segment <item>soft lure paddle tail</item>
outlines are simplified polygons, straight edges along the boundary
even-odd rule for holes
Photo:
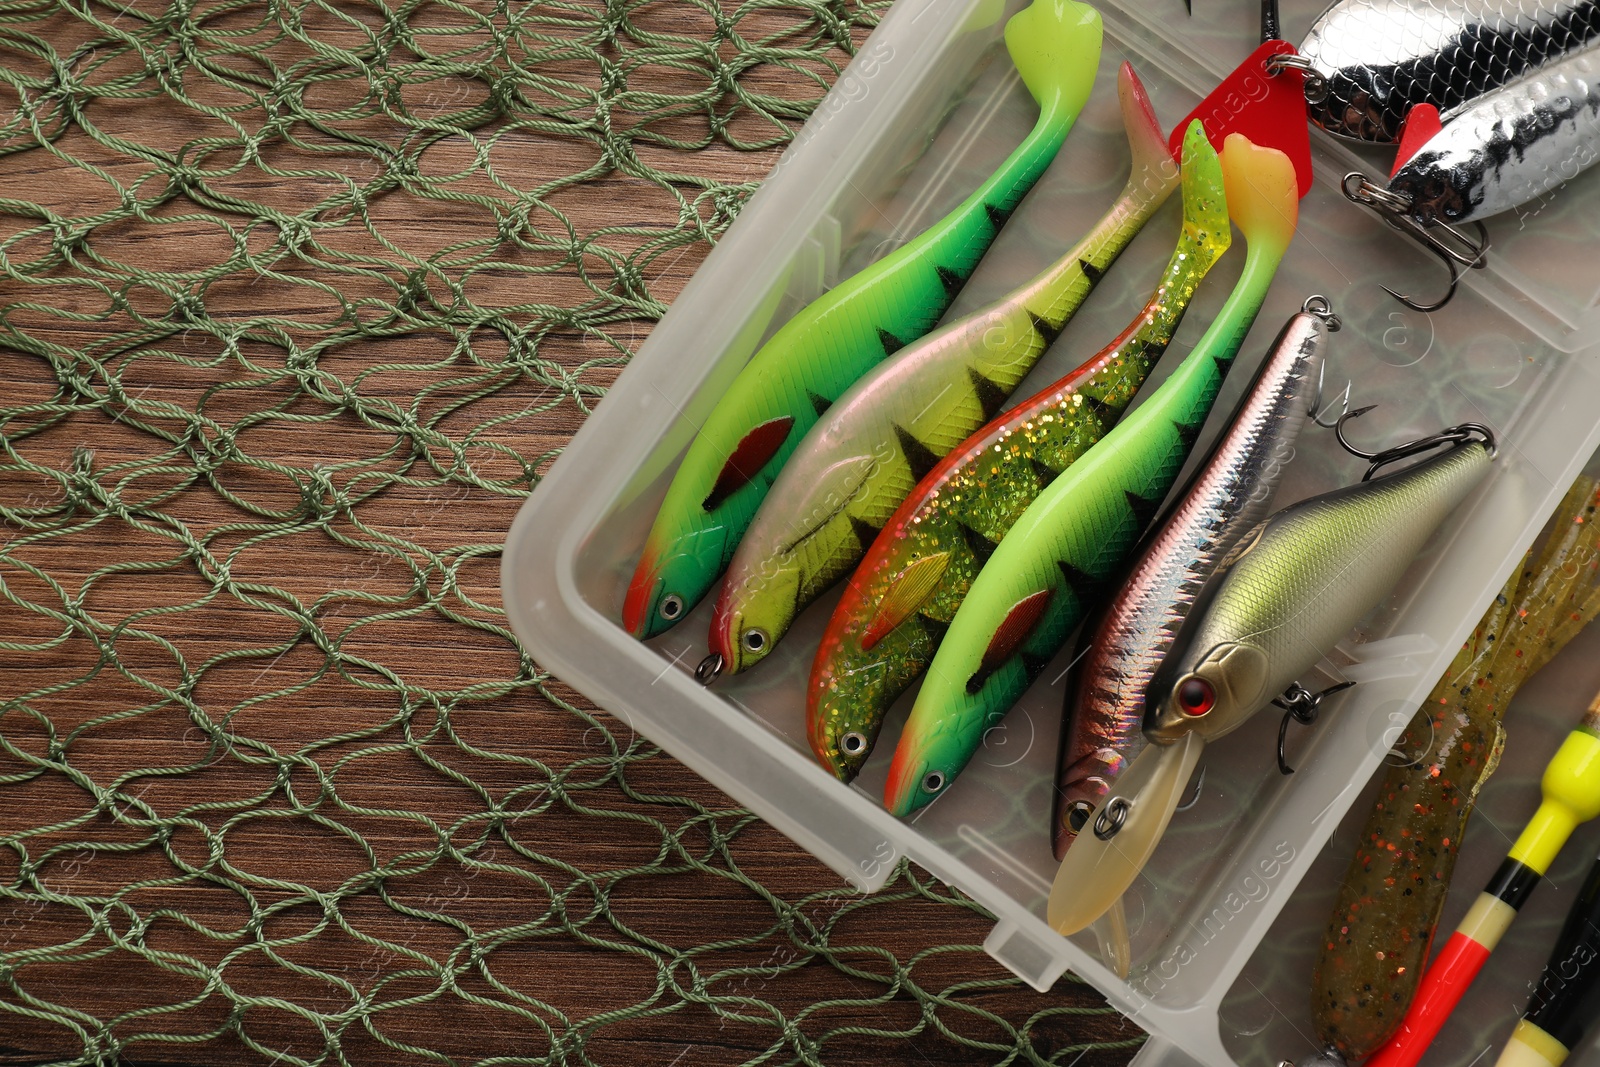
[[[1205,744],[1236,730],[1316,664],[1397,583],[1427,539],[1489,472],[1493,441],[1469,439],[1398,473],[1339,489],[1282,509],[1240,540],[1205,589],[1147,690],[1144,729],[1151,744],[1133,761],[1089,820],[1095,832],[1078,834],[1056,874],[1048,906],[1048,922],[1063,935],[1081,931],[1115,904],[1155,849]]]
[[[891,517],[847,587],[819,646],[808,691],[808,733],[818,758],[846,782],[852,778],[868,756],[889,706],[927,668],[942,633],[993,547],[1044,486],[1100,439],[1125,409],[1170,340],[1197,285],[1226,248],[1230,239],[1220,162],[1196,124],[1185,144],[1182,177],[1184,221],[1177,246],[1151,301],[1111,344],[1060,380],[982,428],[935,466]]]
[[[1266,293],[1293,234],[1299,205],[1294,165],[1281,151],[1257,147],[1240,134],[1226,141],[1222,161],[1229,212],[1246,235],[1248,250],[1244,273],[1215,321],[1167,382],[1040,494],[1000,543],[972,587],[939,647],[903,732],[889,772],[884,801],[891,812],[902,816],[930,802],[948,787],[974,754],[985,731],[997,723],[1061,646],[1113,572],[1119,569],[1175,480]]]
[[[819,297],[782,326],[750,360],[698,430],[672,482],[648,536],[623,604],[623,623],[640,639],[655,636],[681,620],[713,586],[785,461],[820,415],[869,368],[928,331],[946,310],[1013,210],[1053,159],[1089,96],[1098,64],[1103,34],[1099,13],[1076,0],[1037,0],[1009,20],[1004,36],[1013,61],[1041,110],[1035,127],[998,170],[952,212],[913,239]]]
[[[1284,325],[1222,436],[1159,528],[1152,532],[1104,614],[1084,631],[1084,652],[1067,687],[1052,828],[1056,859],[1060,859],[1119,773],[1143,748],[1144,693],[1201,589],[1234,543],[1269,515],[1271,498],[1294,451],[1296,439],[1318,404],[1327,336],[1339,325],[1323,297],[1313,297]]]
[[[1130,175],[1119,199],[1088,235],[1041,274],[995,303],[936,330],[878,365],[835,401],[801,443],[776,480],[729,565],[711,623],[709,646],[723,673],[737,673],[764,659],[788,630],[795,616],[855,565],[905,497],[939,460],[995,415],[1074,314],[1098,280],[1179,184],[1178,172],[1144,90],[1129,64],[1119,69],[1118,91],[1132,159]]]

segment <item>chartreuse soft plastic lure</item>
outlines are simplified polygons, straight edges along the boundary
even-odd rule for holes
[[[1094,284],[1179,184],[1179,174],[1144,90],[1129,64],[1119,70],[1119,94],[1133,165],[1120,198],[1086,237],[1038,276],[995,303],[936,330],[879,365],[843,394],[809,431],[776,480],[734,556],[717,601],[708,640],[715,664],[732,674],[761,661],[786,633],[795,615],[852,568],[915,485],[942,458],[996,413],[1087,297]]]
[[[994,546],[1042,489],[1106,433],[1127,406],[1169,342],[1200,280],[1228,247],[1230,236],[1220,162],[1196,123],[1184,141],[1181,175],[1184,218],[1177,247],[1153,296],[1126,330],[1098,354],[1040,393],[985,426],[936,465],[895,512],[851,580],[821,642],[808,689],[808,733],[818,758],[844,780],[852,779],[869,754],[889,705],[928,667],[941,635]]]
[[[786,322],[750,360],[700,428],[675,475],[648,537],[624,601],[623,624],[640,639],[658,635],[683,618],[714,585],[784,462],[819,416],[868,369],[931,329],[959,291],[1009,215],[1053,159],[1089,96],[1099,59],[1103,32],[1099,13],[1076,0],[1037,0],[1010,20],[1004,33],[1011,58],[1041,110],[1035,127],[1001,167],[951,213],[912,240],[827,292]]]
[[[1112,574],[1124,564],[1143,530],[1171,488],[1265,295],[1294,231],[1298,205],[1297,181],[1291,160],[1278,150],[1257,147],[1240,134],[1225,141],[1222,164],[1230,213],[1246,235],[1249,250],[1241,279],[1211,327],[1162,387],[1041,493],[1008,533],[976,579],[933,660],[898,745],[886,785],[885,804],[901,816],[932,801],[949,786],[975,752],[985,731],[1000,720],[1062,644]]]

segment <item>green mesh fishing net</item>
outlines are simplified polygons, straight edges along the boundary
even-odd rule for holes
[[[507,631],[497,597],[500,542],[517,508],[887,6],[853,0],[487,3],[355,0],[6,0],[0,9],[0,799],[0,1062],[365,1064],[1123,1063],[1141,1034],[1070,978],[1048,996],[1027,991],[980,952],[989,919],[961,895],[904,866],[883,893],[861,898],[763,824],[548,676]]]

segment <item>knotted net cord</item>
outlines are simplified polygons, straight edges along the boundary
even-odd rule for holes
[[[0,615],[0,1051],[5,1062],[697,1064],[867,1062],[1122,1063],[1141,1034],[1070,979],[1048,997],[1026,991],[980,952],[987,919],[972,902],[905,865],[879,895],[858,898],[762,824],[549,677],[504,626],[497,563],[509,518],[888,5],[862,0],[481,3],[357,0],[19,0],[0,4]],[[797,864],[823,889],[795,890]]]

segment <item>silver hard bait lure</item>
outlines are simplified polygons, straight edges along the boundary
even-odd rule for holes
[[[1145,692],[1202,586],[1237,539],[1267,517],[1271,500],[1302,428],[1317,406],[1327,335],[1340,327],[1324,297],[1314,296],[1285,324],[1224,434],[1177,503],[1169,519],[1149,539],[1118,594],[1097,625],[1085,631],[1087,650],[1068,692],[1057,783],[1053,846],[1060,860],[1119,772],[1144,748],[1142,725]]]
[[[1374,142],[1396,142],[1409,108],[1422,102],[1434,105],[1446,122],[1472,101],[1600,41],[1600,0],[1339,0],[1316,20],[1299,50],[1307,75],[1311,120],[1333,134]]]

